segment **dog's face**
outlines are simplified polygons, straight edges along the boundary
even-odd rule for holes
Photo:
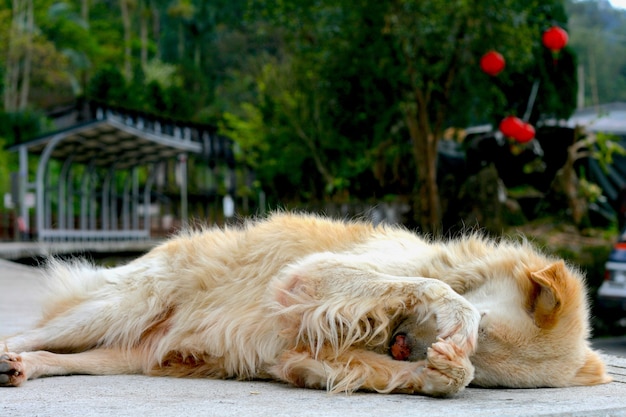
[[[588,346],[588,315],[582,279],[562,262],[558,261],[540,269],[523,267],[514,272],[512,276],[486,284],[463,295],[478,308],[482,315],[476,351],[471,360],[475,367],[475,377],[472,384],[487,387],[556,387],[580,385],[592,385],[610,381],[598,356]],[[436,338],[436,326],[433,319],[416,327],[414,318],[409,317],[396,328],[391,344],[402,341],[410,352],[406,360],[420,360],[425,358],[427,348]]]

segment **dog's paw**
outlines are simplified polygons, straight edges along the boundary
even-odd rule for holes
[[[0,354],[0,387],[20,386],[27,378],[27,377],[24,371],[24,365],[21,356],[14,353],[7,352]]]
[[[428,349],[426,364],[424,371],[424,383],[422,388],[424,393],[435,396],[443,396],[452,395],[460,391],[468,385],[472,380],[474,376],[474,368],[465,350],[452,342],[440,339]]]
[[[464,351],[466,356],[471,356],[474,352],[476,348],[481,315],[475,306],[459,295],[453,294],[451,298],[436,310],[439,333],[438,337],[449,342]]]

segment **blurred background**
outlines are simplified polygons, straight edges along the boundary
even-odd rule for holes
[[[271,0],[4,0],[0,5],[0,216],[0,239],[6,241],[64,242],[149,240],[167,236],[187,224],[223,224],[276,209],[299,209],[343,217],[364,216],[375,222],[400,223],[427,233],[450,235],[477,227],[492,235],[524,233],[546,249],[582,266],[588,274],[593,296],[605,277],[605,263],[618,240],[626,218],[626,17],[623,2],[602,0],[411,0]]]

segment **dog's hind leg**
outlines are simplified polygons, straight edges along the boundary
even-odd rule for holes
[[[140,350],[127,350],[99,348],[75,354],[58,354],[45,351],[24,352],[20,354],[8,352],[0,354],[0,386],[18,386],[27,380],[45,376],[77,374],[102,375],[129,374],[142,373],[144,369]]]
[[[102,343],[108,329],[112,327],[108,322],[116,308],[115,303],[98,300],[88,300],[34,328],[0,342],[0,351],[25,352],[40,350],[59,352],[78,352],[90,349],[97,345]]]

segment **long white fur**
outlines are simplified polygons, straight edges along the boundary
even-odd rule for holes
[[[476,374],[487,384],[500,383],[512,386],[549,384],[556,386],[607,380],[588,347],[588,310],[580,274],[574,268],[556,266],[570,287],[571,312],[549,333],[533,325],[525,290],[544,291],[531,282],[532,274],[557,262],[536,251],[528,242],[492,241],[473,234],[446,242],[427,241],[401,228],[336,222],[314,216],[276,214],[266,221],[250,222],[240,228],[187,231],[127,265],[103,270],[82,262],[65,263],[52,260],[46,272],[51,290],[40,327],[6,341],[10,350],[88,351],[95,348],[126,351],[131,372],[133,354],[141,358],[140,369],[146,373],[158,372],[173,359],[212,366],[206,374],[219,377],[296,379],[298,374],[304,385],[348,392],[364,387],[384,392],[420,392],[441,396],[459,391],[473,379],[471,356],[481,365]],[[426,362],[410,363],[394,361],[385,354],[396,323],[409,315],[418,324],[434,316],[441,339],[430,348]],[[490,370],[494,364],[479,352],[508,336],[503,331],[518,335],[529,345],[516,347],[519,358],[535,358],[535,353],[567,346],[572,350],[535,368],[532,364],[514,363],[515,369],[528,365],[526,371],[507,377],[506,371]],[[26,356],[36,366],[45,360],[34,355]],[[488,337],[477,342],[479,333]],[[561,372],[550,372],[558,365]],[[112,373],[121,368],[110,366]]]

